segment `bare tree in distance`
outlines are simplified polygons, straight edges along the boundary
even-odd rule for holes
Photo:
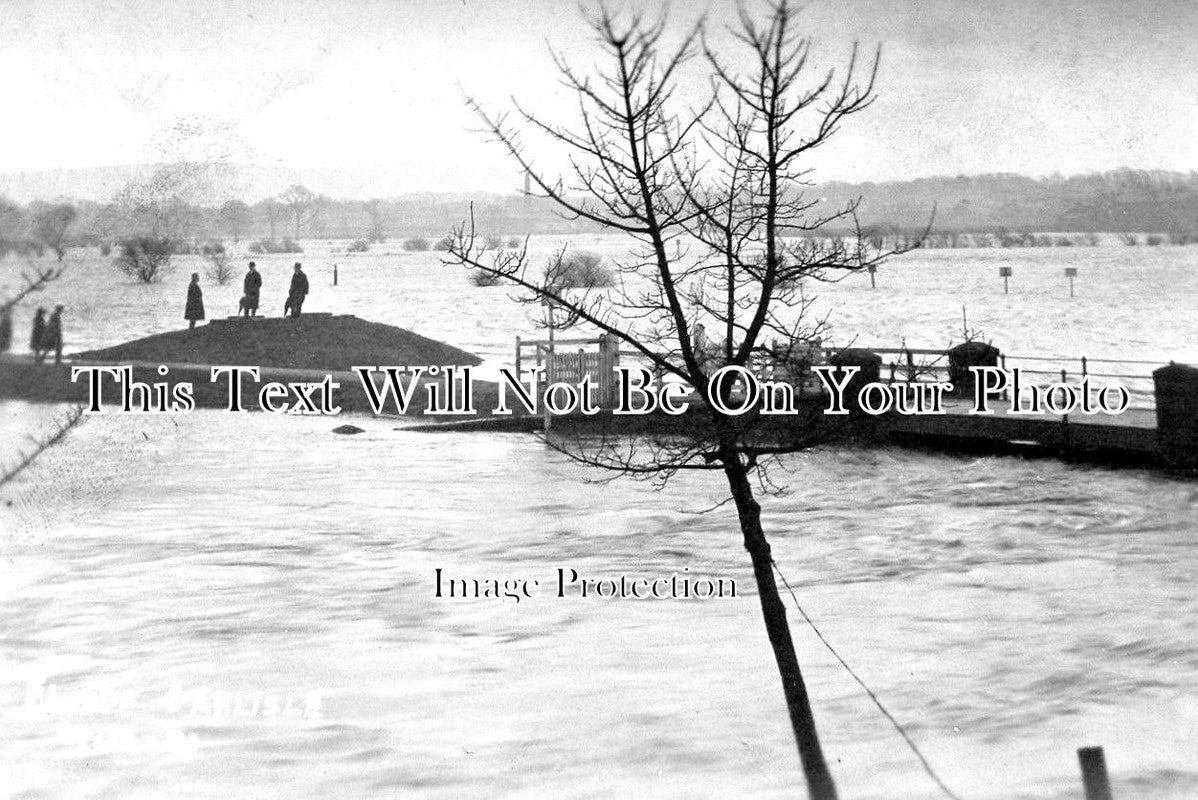
[[[322,198],[300,184],[294,184],[284,191],[279,199],[287,208],[290,212],[294,229],[294,239],[299,240],[304,229],[312,223],[320,212],[323,202]]]
[[[170,164],[158,167],[151,176],[144,180],[130,182],[117,193],[113,200],[114,210],[111,230],[119,238],[130,239],[138,237],[168,238],[178,243],[195,238],[204,224],[204,214],[196,204],[196,200],[210,190],[203,165]]]
[[[702,22],[668,47],[665,17],[619,16],[604,7],[590,20],[607,66],[585,75],[554,54],[563,83],[578,97],[579,117],[572,126],[549,122],[516,103],[514,111],[495,116],[467,97],[486,130],[529,176],[540,197],[549,199],[568,217],[585,219],[630,238],[629,253],[617,262],[617,286],[609,290],[568,290],[530,262],[527,248],[483,254],[472,220],[455,230],[447,262],[498,276],[526,291],[525,301],[551,303],[570,319],[611,335],[657,374],[685,382],[706,398],[713,373],[725,366],[778,372],[792,366],[827,326],[827,318],[815,318],[806,286],[867,269],[901,250],[881,250],[856,224],[857,201],[829,210],[803,192],[810,184],[808,158],[835,134],[845,120],[871,105],[880,52],[861,60],[855,44],[844,68],[817,72],[811,62],[812,40],[796,29],[798,10],[787,0],[777,0],[759,20],[743,7],[730,35],[748,67],[735,70],[707,37]],[[695,425],[683,435],[546,441],[578,461],[624,474],[650,478],[660,485],[682,470],[713,470],[723,472],[753,569],[766,630],[779,672],[809,794],[819,800],[836,797],[775,578],[770,545],[762,527],[757,493],[778,490],[772,474],[781,457],[827,439],[827,429],[813,404],[805,404],[784,425],[755,411],[733,416],[708,405],[690,415]],[[568,150],[573,171],[568,181],[542,173],[532,158],[530,138]],[[681,110],[673,97],[692,61],[698,63],[710,94],[698,104]],[[810,235],[833,224],[853,226],[856,236],[827,239]],[[732,400],[734,384],[724,381],[713,388],[726,404]],[[711,333],[712,347],[696,334],[700,325]]]
[[[33,227],[35,236],[47,246],[54,251],[57,261],[61,262],[65,255],[65,242],[67,230],[76,219],[78,215],[76,208],[68,203],[59,203],[55,204],[37,204],[33,209]]]
[[[273,199],[262,200],[260,204],[267,219],[270,240],[273,241],[277,239],[277,228],[282,216],[283,207],[280,201]]]
[[[200,253],[206,262],[205,272],[208,277],[219,285],[225,285],[233,278],[233,264],[223,242],[213,241],[202,246]]]
[[[384,223],[382,207],[382,201],[377,198],[373,198],[363,203],[363,207],[367,214],[370,220],[369,239],[370,243],[384,243],[386,240],[384,230]]]
[[[114,259],[114,263],[118,270],[144,284],[151,284],[159,281],[170,271],[172,258],[177,242],[169,237],[140,236],[122,239],[118,244],[118,252]]]
[[[231,199],[221,205],[218,212],[218,219],[223,232],[233,237],[235,242],[239,241],[249,228],[251,221],[249,206],[241,200]]]

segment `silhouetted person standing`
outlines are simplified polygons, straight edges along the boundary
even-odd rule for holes
[[[46,323],[43,341],[43,349],[47,355],[52,348],[55,354],[55,364],[61,364],[63,343],[62,321],[61,317],[64,306],[58,304]]]
[[[261,274],[257,272],[255,263],[251,261],[248,266],[248,271],[245,276],[243,286],[244,291],[243,310],[246,317],[255,316],[258,309],[262,279]]]
[[[46,339],[46,331],[45,308],[39,307],[36,312],[33,322],[29,345],[34,357],[35,363],[40,363],[44,356],[44,343]]]
[[[13,327],[11,312],[11,308],[5,307],[0,313],[0,353],[6,353],[10,348],[12,343]]]
[[[296,262],[294,266],[294,270],[286,306],[290,310],[292,318],[299,318],[304,300],[309,291],[309,283],[300,263]]]
[[[192,273],[191,281],[188,287],[184,318],[189,320],[189,329],[194,329],[197,321],[205,318],[202,290],[199,284],[199,273]]]

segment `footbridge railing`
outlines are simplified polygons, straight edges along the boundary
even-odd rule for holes
[[[779,359],[764,351],[750,360],[750,369],[762,379],[789,382],[805,393],[819,392],[822,388],[811,367],[835,362],[848,351],[873,353],[881,359],[877,379],[886,382],[947,382],[963,369],[958,348],[879,347],[855,344],[850,347],[837,347],[808,342],[801,342],[791,347],[791,358]],[[646,361],[641,354],[619,346],[619,340],[607,333],[596,336],[555,339],[527,339],[516,336],[515,367],[521,377],[531,367],[542,367],[544,381],[576,383],[589,376],[601,403],[612,403],[618,388],[614,369],[622,364],[629,366]],[[1017,368],[1030,385],[1046,385],[1061,382],[1079,383],[1083,378],[1093,378],[1093,382],[1117,382],[1128,389],[1133,407],[1151,409],[1155,404],[1152,371],[1168,362],[1163,360],[1124,359],[1086,356],[1033,356],[1010,354],[995,350],[995,365],[1005,370]]]

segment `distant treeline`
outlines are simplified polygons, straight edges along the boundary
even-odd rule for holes
[[[815,189],[827,204],[840,205],[861,197],[859,217],[863,225],[907,232],[921,230],[930,223],[933,232],[948,235],[965,232],[978,232],[1001,236],[1009,231],[1090,233],[1097,232],[1155,233],[1175,242],[1198,237],[1198,172],[1185,173],[1126,169],[1102,173],[1037,179],[1011,174],[948,177],[873,184],[830,183]]]
[[[313,193],[302,185],[294,185],[278,196],[250,204],[234,199],[215,206],[189,202],[187,187],[173,172],[128,186],[108,203],[64,200],[19,205],[0,197],[0,256],[8,252],[43,253],[80,245],[99,246],[142,235],[195,243],[216,240],[281,242],[284,238],[341,238],[373,243],[424,236],[436,241],[472,214],[479,235],[522,236],[528,234],[594,232],[598,228],[584,220],[561,218],[549,201],[531,197],[483,195],[474,202],[428,195],[361,201],[338,200]],[[872,184],[828,183],[805,191],[832,209],[861,199],[857,218],[865,235],[876,241],[910,243],[914,240],[927,247],[1056,246],[1097,243],[1095,232],[1122,233],[1125,244],[1180,244],[1198,241],[1198,173],[1121,170],[1107,173],[1037,179],[1007,174],[934,178]],[[823,230],[816,235],[848,235],[852,230]],[[787,235],[812,234],[808,231],[789,231]]]
[[[542,199],[485,197],[475,202],[439,200],[434,196],[364,201],[342,201],[320,196],[297,184],[278,197],[251,204],[232,199],[218,206],[195,205],[176,195],[128,192],[108,203],[84,201],[33,202],[23,206],[0,197],[0,258],[10,252],[41,255],[58,247],[111,245],[135,237],[151,237],[192,244],[223,240],[263,242],[269,252],[272,244],[305,238],[352,239],[370,243],[417,238],[442,239],[454,226],[469,222],[472,214],[479,236],[567,233],[597,230],[594,226],[579,220],[568,221],[553,213],[551,202]],[[46,224],[50,218],[61,223],[52,231]]]

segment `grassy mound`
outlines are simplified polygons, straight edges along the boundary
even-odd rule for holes
[[[181,330],[147,337],[108,348],[74,354],[72,358],[115,364],[135,362],[235,365],[340,371],[349,370],[352,366],[471,365],[481,363],[479,358],[462,350],[397,327],[365,321],[351,315],[337,316],[315,313],[297,318],[234,318],[214,320],[193,330]]]

